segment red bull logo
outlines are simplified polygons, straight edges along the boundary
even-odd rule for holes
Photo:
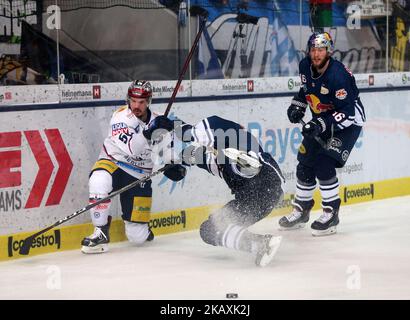
[[[347,93],[345,89],[342,88],[342,89],[336,91],[335,95],[337,99],[342,100],[343,100],[347,97]]]
[[[306,95],[306,99],[310,107],[315,114],[320,114],[321,112],[325,112],[334,108],[332,104],[325,104],[320,102],[319,98],[312,94],[308,94],[310,95]]]

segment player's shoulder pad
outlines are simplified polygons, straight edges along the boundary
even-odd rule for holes
[[[127,116],[130,110],[129,109],[127,105],[126,105],[119,108],[115,111],[114,112],[111,118],[111,121],[118,121],[126,119]]]
[[[348,68],[341,62],[337,60],[332,59],[332,62],[329,68],[329,72],[334,80],[338,80],[336,79],[342,80],[349,79],[354,76],[353,75],[349,68]]]
[[[231,130],[229,129],[238,130],[243,129],[243,127],[239,124],[231,120],[230,120],[214,115],[203,120],[207,120],[209,125],[210,129],[216,130],[220,129],[224,131]]]
[[[210,116],[204,119],[204,120],[207,119],[207,120],[212,122],[215,121],[226,120],[216,115],[211,115],[213,116]]]
[[[203,119],[207,121],[211,129],[221,129],[225,130],[231,128],[229,127],[233,127],[234,122],[230,120],[215,115]]]
[[[123,111],[129,108],[127,107],[129,106],[125,105],[120,107],[114,112],[114,115]]]

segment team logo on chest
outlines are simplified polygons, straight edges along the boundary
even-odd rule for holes
[[[319,113],[327,111],[334,108],[332,104],[328,104],[322,103],[318,97],[313,94],[308,94],[310,95],[306,95],[306,99],[310,107],[315,114],[319,114]]]

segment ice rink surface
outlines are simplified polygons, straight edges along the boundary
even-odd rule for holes
[[[209,246],[202,242],[197,231],[160,236],[150,243],[137,247],[125,242],[110,245],[110,252],[97,255],[84,255],[78,250],[55,253],[0,263],[0,299],[75,299],[198,300],[224,300],[227,293],[237,293],[239,299],[260,300],[285,299],[410,299],[410,196],[341,207],[340,221],[337,235],[316,238],[311,235],[310,227],[294,231],[277,231],[278,217],[265,219],[251,228],[254,232],[279,234],[283,236],[283,240],[273,262],[265,268],[255,267],[253,256],[223,248]],[[318,218],[319,212],[313,212],[311,220]]]

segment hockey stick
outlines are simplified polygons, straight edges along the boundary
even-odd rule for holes
[[[189,65],[191,59],[194,53],[204,28],[207,20],[208,12],[204,9],[198,6],[192,6],[190,10],[192,15],[198,15],[201,21],[200,27],[193,44],[181,70],[179,75],[178,80],[168,104],[163,116],[167,116],[175,99],[176,95],[178,91],[183,78]]]
[[[314,138],[321,146],[322,147],[327,150],[328,150],[328,148],[327,143],[320,138],[316,136]],[[299,124],[300,122],[303,126],[307,124],[301,119],[299,122]]]
[[[153,173],[139,180],[137,180],[126,186],[110,194],[106,197],[99,200],[77,211],[47,227],[39,231],[23,240],[23,244],[20,248],[19,253],[22,255],[28,255],[31,246],[34,240],[40,235],[66,222],[100,204],[114,197],[119,194],[124,192],[153,178],[155,176],[167,170],[176,164],[168,164]]]

